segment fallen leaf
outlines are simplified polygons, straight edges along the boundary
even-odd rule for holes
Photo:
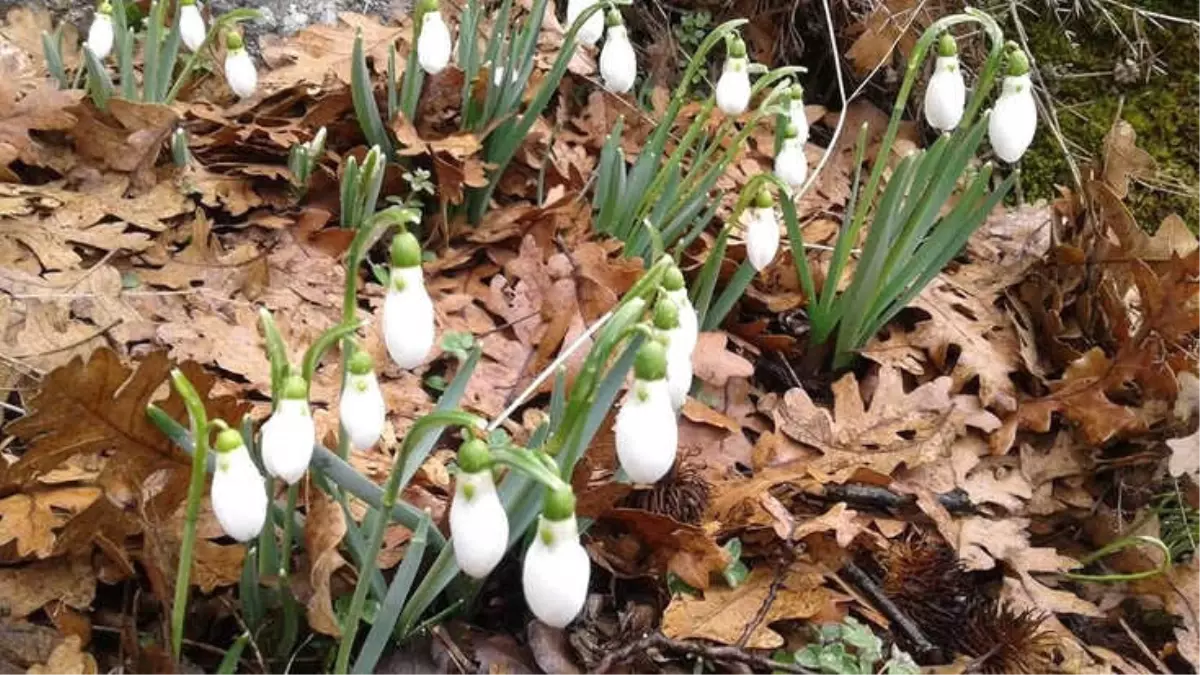
[[[840,502],[821,515],[806,521],[794,529],[788,539],[793,540],[802,539],[810,534],[831,531],[835,534],[837,545],[844,549],[849,547],[857,535],[864,532],[864,527],[869,521],[864,520],[860,521],[858,517],[858,512],[848,508],[846,502]]]
[[[333,574],[346,563],[338,551],[340,543],[346,532],[346,525],[343,511],[338,503],[318,490],[309,507],[305,524],[304,536],[305,548],[311,561],[310,580],[314,595],[307,601],[306,614],[309,625],[316,631],[336,638],[341,635],[340,620],[332,605],[331,579]]]
[[[15,540],[18,557],[34,555],[38,558],[45,558],[53,554],[55,541],[54,530],[65,524],[67,520],[82,511],[100,496],[102,490],[92,487],[70,487],[61,489],[45,490],[16,494],[0,500],[0,546]]]
[[[30,675],[70,674],[93,675],[98,672],[98,666],[96,660],[91,654],[82,651],[82,642],[78,636],[69,635],[53,651],[45,664],[34,665],[27,671]]]
[[[723,386],[732,378],[747,378],[754,374],[753,364],[745,358],[732,352],[727,349],[728,334],[721,332],[704,332],[699,335],[692,357],[694,374],[697,379],[719,387]]]
[[[95,597],[97,580],[89,557],[75,556],[41,561],[18,567],[0,568],[0,611],[10,618],[22,618],[53,602],[61,602],[76,609],[87,610]]]

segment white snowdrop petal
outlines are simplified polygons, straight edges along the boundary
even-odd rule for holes
[[[655,482],[668,473],[675,461],[678,442],[678,428],[667,379],[650,381],[635,380],[626,397],[615,422],[616,449],[620,466],[633,482],[642,484]]]
[[[748,107],[751,92],[751,88],[746,60],[739,58],[731,58],[726,60],[722,73],[716,85],[716,102],[719,109],[726,114],[732,116],[742,114]]]
[[[525,555],[522,578],[525,599],[531,610],[538,619],[549,626],[561,628],[569,624],[580,612],[586,599],[590,574],[590,563],[587,553],[579,541],[576,521],[574,517],[559,521],[547,520],[543,516],[540,520],[538,533]]]
[[[460,569],[471,577],[479,579],[487,576],[503,558],[508,544],[509,526],[503,506],[499,499],[490,468],[476,473],[461,472],[456,478],[455,494],[451,506],[449,521],[456,561]]]
[[[608,27],[604,45],[601,51],[599,65],[605,88],[612,93],[622,94],[627,92],[633,87],[636,77],[637,65],[635,52],[628,38],[626,28],[620,25]]]
[[[803,145],[798,138],[785,140],[775,159],[774,173],[793,190],[799,189],[807,179],[808,171],[807,160]]]
[[[103,60],[111,53],[114,42],[114,31],[112,19],[109,15],[97,12],[89,28],[86,43],[99,60]]]
[[[804,104],[802,100],[794,100],[789,103],[789,108],[788,121],[797,130],[797,137],[801,145],[806,144],[810,134],[810,126],[808,122]]]
[[[261,447],[263,465],[269,474],[284,481],[290,485],[296,483],[304,474],[310,462],[315,442],[315,426],[306,401],[301,399],[283,399],[272,416],[263,424]]]
[[[667,351],[667,377],[669,396],[673,410],[677,412],[682,408],[685,402],[693,380],[692,349],[687,343],[682,327],[672,330]]]
[[[957,127],[963,116],[966,98],[966,87],[957,56],[939,56],[936,60],[934,72],[930,78],[925,94],[924,103],[925,118],[931,126],[942,131],[950,131]]]
[[[417,51],[419,64],[426,73],[436,75],[446,68],[449,63],[453,48],[450,32],[440,12],[435,10],[427,12],[423,18],[421,31],[418,38]]]
[[[584,44],[593,45],[599,41],[604,31],[604,10],[598,10],[590,15],[580,28],[577,34],[577,39]],[[567,10],[567,28],[574,24],[577,18],[595,3],[594,0],[569,0]]]
[[[435,336],[434,312],[432,302],[425,288],[421,268],[415,267],[393,268],[392,274],[403,281],[403,289],[397,290],[394,281],[386,296],[383,309],[383,328],[385,341],[390,358],[401,368],[412,369],[422,364],[433,347]]]
[[[226,56],[224,67],[226,79],[232,91],[240,98],[247,98],[253,94],[257,86],[257,73],[253,60],[244,48],[229,51]]]
[[[189,51],[196,52],[205,41],[207,31],[199,6],[195,4],[181,6],[179,19],[180,35],[183,43]]]
[[[1032,142],[1035,135],[1037,124],[1037,109],[1033,96],[1032,85],[1029,74],[1018,76],[1009,76],[1004,78],[1001,95],[997,101],[989,119],[989,141],[996,155],[1005,162],[1013,163],[1019,160]]]
[[[697,344],[699,331],[698,317],[685,288],[681,288],[673,291],[667,291],[667,297],[675,303],[679,311],[679,338],[687,347],[687,351],[691,353]]]
[[[372,371],[362,375],[350,374],[347,378],[339,403],[339,418],[349,437],[352,445],[356,450],[365,450],[375,445],[382,433],[386,417],[386,405],[376,377]]]
[[[263,479],[243,445],[227,452],[217,453],[216,470],[212,479],[210,497],[213,511],[225,533],[239,541],[249,541],[257,536],[265,523],[268,501]]]
[[[747,217],[745,235],[745,241],[748,259],[756,270],[760,271],[770,264],[777,252],[780,244],[780,235],[777,221],[773,207],[763,208],[752,208],[746,212],[755,212]]]

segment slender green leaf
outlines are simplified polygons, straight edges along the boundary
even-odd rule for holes
[[[424,514],[410,540],[403,560],[376,615],[375,620],[359,652],[352,669],[353,673],[372,673],[391,635],[394,627],[406,602],[424,555],[430,523],[430,515]]]
[[[394,150],[376,104],[374,96],[374,90],[366,60],[361,31],[355,38],[352,50],[351,65],[351,93],[356,116],[369,143],[380,147],[386,158],[392,158]]]
[[[242,654],[250,638],[250,634],[246,632],[242,632],[235,640],[229,648],[219,665],[216,672],[220,675],[229,675],[236,672]]]
[[[757,270],[746,259],[737,269],[720,295],[705,315],[702,325],[702,330],[706,331],[715,330],[721,323],[753,279]]]

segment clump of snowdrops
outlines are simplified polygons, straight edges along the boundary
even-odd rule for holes
[[[152,103],[172,103],[200,66],[206,49],[211,51],[215,63],[217,54],[211,48],[221,35],[225,40],[224,74],[231,89],[240,99],[251,96],[257,87],[257,73],[252,59],[245,49],[240,34],[234,30],[239,22],[257,18],[258,12],[252,9],[236,9],[218,16],[207,28],[198,0],[177,0],[172,22],[167,26],[168,0],[153,0],[145,19],[145,29],[139,38],[129,23],[128,5],[122,0],[102,0],[96,9],[82,48],[84,64],[72,75],[67,74],[62,57],[62,30],[42,34],[43,53],[50,73],[63,88],[79,86],[85,77],[88,94],[99,109],[106,110],[110,99],[115,96],[128,100]],[[141,78],[135,74],[135,54],[138,42],[142,45],[143,63]],[[115,85],[106,65],[111,56],[116,62],[119,85]],[[190,54],[180,67],[181,47]]]

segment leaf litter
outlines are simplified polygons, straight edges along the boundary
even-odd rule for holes
[[[999,587],[998,601],[1036,610],[1040,626],[1061,640],[1064,670],[1126,669],[1146,656],[1197,664],[1196,558],[1178,562],[1161,577],[1113,586],[1068,578],[1090,553],[1132,531],[1151,509],[1150,495],[1171,489],[1195,509],[1197,246],[1181,219],[1169,218],[1148,236],[1122,203],[1153,165],[1126,124],[1116,123],[1082,192],[1065,191],[1057,202],[997,211],[956,260],[864,352],[863,366],[834,378],[811,377],[802,361],[803,334],[784,322],[805,303],[786,264],[756,280],[723,328],[702,334],[693,362],[699,387],[682,411],[680,463],[660,490],[636,490],[616,482],[610,417],[574,480],[587,487],[588,553],[623,596],[597,590],[586,619],[552,641],[570,663],[593,668],[617,644],[650,630],[674,640],[755,650],[797,647],[810,639],[809,627],[857,614],[898,636],[904,632],[845,571],[855,560],[870,570],[916,535],[937,538],[963,570]],[[32,631],[62,610],[81,614],[86,625],[113,629],[108,587],[136,584],[166,604],[178,541],[188,462],[143,416],[150,401],[181,420],[182,404],[164,385],[170,365],[179,363],[220,418],[265,415],[270,376],[256,324],[256,306],[272,309],[289,344],[304,344],[339,320],[346,235],[333,225],[339,160],[364,152],[349,93],[349,46],[360,29],[379,73],[394,39],[404,55],[410,27],[356,14],[264,43],[263,94],[232,106],[199,97],[166,106],[115,101],[107,113],[44,79],[38,34],[50,25],[48,15],[17,7],[1,32],[17,66],[0,91],[0,381],[7,394],[0,460],[0,603],[5,619]],[[626,115],[625,150],[632,159],[654,123],[607,93],[593,92],[538,122],[498,192],[505,198],[475,230],[438,220],[426,233],[442,250],[426,267],[440,331],[470,333],[484,354],[462,400],[470,411],[495,416],[633,283],[642,265],[591,232],[583,189],[615,117]],[[334,637],[353,565],[340,544],[350,523],[340,504],[309,490],[298,586],[310,630]],[[409,157],[433,171],[440,206],[456,204],[485,174],[480,137],[446,131],[454,114],[448,95],[423,97],[415,126],[401,117],[389,122]],[[385,369],[380,380],[390,412],[384,447],[352,456],[351,463],[378,482],[404,429],[431,407],[454,365],[439,348],[415,374]],[[927,21],[920,7],[882,2],[851,30],[850,66],[862,73],[910,46],[905,23]],[[844,134],[815,190],[799,204],[807,243],[830,243],[848,199],[854,142]],[[192,580],[201,594],[231,605],[247,548],[221,541],[206,511]],[[19,662],[31,672],[94,672],[119,658],[71,634]],[[304,207],[287,195],[286,153],[324,125],[331,139]],[[1099,626],[1138,625],[1159,608],[1178,618],[1166,635],[1144,628],[1136,652],[1074,628],[1082,616]],[[449,453],[434,453],[407,496],[443,521],[450,489],[444,475]],[[465,639],[480,662],[534,663],[521,650],[540,648],[520,630]],[[333,433],[338,383],[332,357],[318,368],[311,393],[320,434]],[[376,324],[384,288],[365,278],[360,339],[379,364],[388,362]],[[768,140],[757,139],[719,184],[735,189],[771,161]],[[198,162],[183,170],[168,166],[163,140],[182,124]],[[881,130],[885,113],[861,100],[847,113],[848,127]],[[1090,566],[1134,572],[1155,563],[1142,553]],[[388,534],[386,568],[402,559],[409,533],[399,528]],[[528,434],[550,383],[508,430]],[[701,262],[714,243],[706,232],[684,256],[685,267]],[[550,30],[539,44],[539,71],[562,41]],[[832,128],[838,113],[810,105],[809,122]],[[815,248],[809,257],[819,281],[829,258]],[[595,65],[582,53],[569,70],[586,76]],[[199,619],[230,628],[228,608]],[[900,139],[917,144],[916,126],[905,124]],[[366,510],[351,502],[351,520]]]

